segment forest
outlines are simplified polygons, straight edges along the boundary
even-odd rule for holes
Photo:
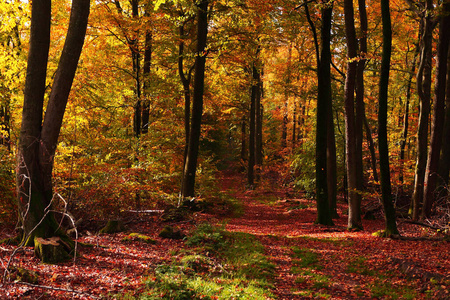
[[[165,0],[0,0],[0,299],[450,299],[450,197],[449,193],[450,151],[450,0]]]

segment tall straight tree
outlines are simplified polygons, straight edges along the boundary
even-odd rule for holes
[[[67,259],[72,249],[73,242],[61,231],[52,211],[53,188],[52,181],[52,173],[56,148],[66,106],[84,41],[87,26],[90,4],[90,0],[73,0],[68,30],[65,42],[54,80],[44,118],[43,117],[47,67],[50,39],[51,13],[51,0],[34,0],[32,4],[32,9],[30,41],[22,118],[18,149],[17,186],[18,203],[23,232],[23,244],[28,245],[34,245],[37,254],[43,261],[52,262]],[[56,246],[54,251],[39,251],[42,239],[57,237],[63,241]]]
[[[354,19],[353,0],[344,0],[345,28],[347,48],[347,74],[345,82],[344,100],[345,104],[345,116],[346,156],[346,162],[348,186],[349,213],[348,218],[348,229],[362,229],[361,215],[360,211],[361,201],[361,196],[358,191],[357,166],[357,159],[355,113],[355,84],[356,80],[357,54],[356,33]]]
[[[433,203],[435,199],[434,195],[438,176],[438,168],[443,134],[445,114],[445,99],[447,75],[447,60],[449,48],[450,34],[450,1],[443,1],[443,8],[440,15],[439,34],[439,41],[437,57],[436,82],[435,87],[435,95],[433,103],[433,115],[431,137],[430,148],[427,163],[424,186],[424,198],[422,212],[422,218],[426,218],[430,217]]]
[[[356,71],[355,94],[355,121],[356,159],[355,157],[356,165],[356,183],[358,191],[362,191],[364,183],[363,162],[363,125],[365,117],[365,112],[364,95],[365,91],[364,80],[364,72],[366,65],[367,41],[368,22],[367,19],[366,5],[365,0],[358,0],[358,7],[360,23],[359,53],[359,59],[357,63]]]
[[[208,0],[202,0],[196,4],[197,10],[197,41],[194,77],[194,87],[192,103],[192,113],[189,138],[189,142],[184,171],[181,194],[183,198],[188,197],[193,197],[195,194],[195,182],[200,141],[202,117],[203,111],[203,105],[204,83],[206,59],[206,47],[208,27]]]
[[[327,173],[327,148],[329,123],[328,108],[332,100],[330,71],[331,61],[331,50],[330,48],[333,1],[324,1],[322,8],[322,24],[321,31],[322,47],[318,64],[318,70],[317,74],[318,78],[317,113],[316,126],[316,196],[318,216],[316,222],[325,225],[333,225],[328,192],[328,188]]]
[[[382,195],[382,202],[384,210],[385,220],[385,228],[384,233],[387,237],[398,233],[396,222],[395,211],[393,203],[390,178],[389,153],[387,135],[387,119],[388,97],[389,76],[392,45],[392,34],[389,3],[389,0],[381,0],[381,6],[383,33],[383,44],[381,68],[379,87],[378,135],[379,142],[380,164],[380,179]]]
[[[435,26],[432,13],[434,5],[432,0],[426,0],[425,8],[421,14],[420,33],[421,33],[420,48],[420,59],[416,79],[417,90],[419,97],[419,120],[417,136],[417,154],[414,181],[414,190],[412,200],[412,218],[415,220],[419,219],[420,209],[423,200],[424,182],[427,159],[428,137],[428,122],[430,110],[432,62],[432,40],[433,30]]]

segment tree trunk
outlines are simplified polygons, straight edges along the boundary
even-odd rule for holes
[[[73,0],[72,8],[67,35],[50,95],[43,123],[42,122],[48,54],[50,41],[51,5],[50,1],[33,1],[31,22],[30,45],[24,94],[24,103],[18,149],[17,188],[18,201],[23,231],[23,244],[32,246],[40,238],[44,239],[59,236],[62,242],[58,247],[62,248],[57,257],[50,255],[47,261],[52,263],[67,259],[73,245],[72,241],[61,231],[51,209],[51,204],[53,195],[52,184],[52,172],[56,148],[65,109],[85,37],[90,4],[89,0]]]
[[[205,51],[206,47],[208,24],[208,0],[203,0],[197,4],[197,16],[198,20],[197,27],[197,53],[195,65],[194,86],[192,114],[189,139],[189,143],[185,166],[182,187],[182,198],[195,196],[195,179],[197,167],[201,129],[201,125],[203,110],[204,77],[205,75],[206,53]]]
[[[444,186],[447,186],[449,181],[450,161],[450,139],[446,138],[450,136],[450,49],[449,47],[448,62],[447,66],[446,101],[445,99],[446,104],[445,121],[443,139],[443,143],[441,153],[441,159],[439,172],[441,180],[441,184]],[[444,189],[444,193],[448,195],[447,189]]]
[[[422,34],[420,45],[421,49],[420,60],[418,70],[416,77],[416,84],[419,97],[419,120],[417,138],[417,155],[415,171],[415,176],[414,189],[412,201],[412,219],[415,220],[419,219],[420,209],[423,198],[425,171],[427,161],[428,133],[428,120],[430,112],[431,84],[432,62],[431,58],[432,54],[432,35],[434,24],[433,26],[432,13],[427,13],[424,17],[421,23],[421,27],[424,30],[420,30]],[[431,12],[433,8],[432,0],[427,0],[426,7],[426,11]]]
[[[366,133],[366,138],[368,142],[369,146],[369,150],[371,155],[371,165],[373,174],[373,178],[375,182],[378,182],[378,174],[376,166],[377,162],[374,143],[372,135],[372,130],[371,130],[366,116],[364,116],[364,126]]]
[[[330,71],[331,59],[330,41],[331,39],[332,3],[323,2],[322,15],[322,22],[321,33],[322,45],[320,61],[318,63],[318,87],[317,106],[316,129],[316,193],[317,211],[318,213],[316,223],[327,225],[333,225],[332,216],[330,205],[329,189],[328,182],[327,155],[328,133],[330,126],[330,119],[328,115],[332,100]]]
[[[146,31],[145,40],[144,62],[143,67],[143,89],[145,98],[142,105],[142,134],[148,133],[149,121],[150,97],[150,77],[152,54],[152,32],[149,30]]]
[[[381,68],[379,87],[379,100],[378,123],[379,123],[378,132],[380,163],[380,178],[382,197],[382,202],[384,210],[385,220],[385,228],[384,233],[386,236],[390,236],[394,234],[398,234],[396,223],[395,210],[392,199],[390,176],[389,157],[389,153],[387,135],[387,119],[388,97],[388,92],[390,65],[392,42],[392,35],[390,13],[389,0],[381,0],[382,25],[383,29],[383,46]]]
[[[355,87],[356,91],[355,100],[355,129],[356,151],[356,169],[357,179],[356,183],[358,191],[363,191],[364,187],[363,157],[363,125],[365,116],[364,95],[365,91],[364,82],[364,72],[366,64],[367,42],[367,33],[368,29],[366,7],[365,0],[358,0],[358,2],[360,25],[359,54],[359,58],[356,69],[356,78]]]
[[[256,123],[256,102],[257,86],[254,82],[253,83],[256,71],[256,67],[252,65],[252,83],[251,92],[249,118],[249,147],[247,179],[249,187],[253,189],[255,178],[254,174],[255,164],[255,139],[256,133],[255,135]]]
[[[445,114],[445,102],[447,67],[447,60],[450,38],[450,3],[444,1],[442,14],[440,18],[439,33],[439,40],[437,58],[436,80],[435,89],[435,95],[433,105],[433,115],[430,148],[427,164],[424,185],[424,200],[422,212],[422,218],[430,218],[432,206],[435,200],[435,192],[438,175],[439,158],[441,149]]]
[[[185,142],[183,162],[183,171],[182,173],[184,177],[186,164],[186,160],[188,151],[190,134],[190,125],[191,105],[191,101],[190,86],[192,75],[193,68],[195,65],[191,67],[186,76],[184,69],[184,33],[184,28],[185,22],[179,26],[179,36],[180,40],[179,44],[178,63],[178,72],[181,82],[183,86],[184,102],[184,116],[185,138]],[[180,189],[183,190],[183,185]],[[182,181],[182,185],[185,183]]]
[[[354,93],[355,89],[356,71],[357,64],[356,59],[357,50],[356,39],[356,35],[354,22],[353,1],[351,0],[344,0],[345,28],[347,43],[347,58],[349,61],[347,65],[347,74],[345,84],[345,93],[344,97],[345,107],[346,145],[346,158],[349,204],[348,229],[362,229],[361,214],[360,215],[361,196],[358,190],[357,168],[357,164],[355,120],[355,109],[354,104],[355,98]]]
[[[405,111],[403,121],[403,127],[401,135],[400,148],[400,171],[399,180],[402,186],[403,185],[404,179],[404,165],[405,155],[406,141],[408,136],[409,114],[409,108],[411,96],[411,90],[412,80],[415,72],[417,55],[419,51],[419,46],[417,43],[416,49],[412,63],[411,72],[408,79],[407,86],[405,105]]]
[[[259,182],[260,178],[262,169],[263,158],[262,151],[262,116],[261,101],[261,97],[262,93],[261,92],[262,88],[261,77],[261,73],[259,69],[255,69],[256,72],[254,78],[256,81],[255,109],[255,156],[256,174],[256,178]]]
[[[142,112],[141,89],[140,70],[141,66],[140,61],[140,54],[138,37],[138,33],[136,30],[133,37],[127,39],[132,54],[133,72],[135,83],[134,91],[136,99],[134,106],[133,128],[135,136],[138,137],[140,136],[142,127]],[[130,0],[132,8],[132,14],[133,18],[139,18],[139,0]]]

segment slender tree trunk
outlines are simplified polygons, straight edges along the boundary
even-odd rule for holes
[[[383,33],[383,46],[380,78],[379,85],[379,102],[378,121],[379,125],[378,129],[378,133],[380,160],[380,171],[382,198],[382,202],[384,210],[385,220],[385,229],[384,234],[387,236],[398,234],[396,223],[395,210],[393,203],[392,197],[390,177],[389,156],[387,133],[387,119],[388,97],[389,76],[392,42],[392,35],[390,13],[389,0],[381,0],[381,6]]]
[[[256,176],[257,180],[261,180],[260,179],[262,168],[263,159],[262,148],[262,113],[261,94],[262,96],[261,89],[261,75],[259,70],[257,70],[257,85],[256,89],[255,108],[255,156],[256,172]]]
[[[135,83],[134,91],[136,99],[134,106],[134,110],[133,125],[134,133],[136,137],[140,137],[142,126],[142,111],[141,88],[141,80],[140,76],[141,68],[141,57],[139,47],[138,35],[140,34],[136,30],[133,37],[127,39],[129,44],[130,49],[132,54],[133,72]],[[132,15],[135,19],[139,18],[139,0],[130,0],[132,8]]]
[[[365,90],[364,83],[364,72],[366,64],[367,42],[367,33],[368,29],[366,7],[365,0],[358,0],[358,2],[360,25],[359,54],[359,61],[357,62],[355,87],[356,91],[355,100],[355,129],[356,151],[356,183],[358,191],[363,191],[364,187],[363,158],[363,124],[365,116],[364,97]]]
[[[256,133],[255,135],[256,123],[256,103],[257,85],[253,82],[255,75],[254,75],[257,71],[255,66],[253,64],[252,69],[252,84],[251,91],[249,124],[249,142],[248,169],[247,178],[249,187],[253,189],[255,178],[254,174],[255,168],[255,141]]]
[[[364,126],[366,133],[366,138],[368,142],[369,146],[369,150],[371,155],[371,166],[373,174],[373,178],[375,182],[378,182],[378,174],[376,166],[377,162],[374,143],[372,135],[372,130],[371,130],[366,116],[364,116]]]
[[[203,111],[203,104],[204,82],[206,58],[206,47],[208,24],[208,0],[203,0],[196,5],[198,10],[197,15],[198,19],[197,30],[197,53],[195,65],[194,86],[192,114],[188,151],[186,159],[182,188],[182,197],[193,197],[195,194],[195,179],[197,167],[201,129],[201,123]]]
[[[429,218],[431,215],[432,206],[435,200],[435,192],[438,175],[439,160],[441,148],[445,117],[445,102],[447,67],[447,60],[450,38],[450,4],[448,1],[443,3],[443,11],[440,18],[439,33],[439,39],[437,59],[435,94],[433,105],[433,116],[431,138],[430,149],[427,163],[424,186],[424,202],[422,212],[422,218]]]
[[[72,251],[73,243],[61,230],[51,209],[51,204],[53,195],[52,174],[55,153],[64,113],[83,44],[86,31],[90,4],[89,0],[73,0],[72,9],[66,39],[56,73],[43,122],[42,122],[48,54],[50,41],[51,5],[50,1],[33,1],[31,22],[30,45],[28,56],[27,74],[24,92],[24,103],[18,149],[17,188],[18,201],[23,231],[23,244],[28,245],[35,245],[36,254],[45,262],[53,263],[69,258],[68,254]],[[40,245],[39,238],[49,238],[57,235],[63,242],[56,247],[54,252],[48,253],[36,246]]]
[[[179,26],[179,36],[180,40],[179,44],[178,63],[178,72],[181,82],[183,86],[184,102],[184,116],[185,138],[185,143],[183,159],[183,178],[185,172],[187,153],[188,153],[190,134],[190,126],[191,104],[191,99],[190,86],[192,75],[193,68],[195,65],[191,67],[186,76],[184,69],[184,39],[184,28],[185,22]],[[181,190],[183,191],[184,182],[182,179],[182,185]]]
[[[420,61],[416,78],[417,78],[416,82],[419,99],[419,120],[417,138],[417,155],[415,171],[414,191],[412,201],[412,219],[416,221],[419,217],[421,205],[423,201],[424,183],[426,165],[427,161],[428,133],[428,122],[430,111],[432,60],[431,61],[432,50],[432,34],[434,26],[431,12],[433,8],[432,0],[427,0],[426,5],[426,11],[431,13],[425,14],[421,24],[423,30],[420,30],[422,34],[420,45],[421,48]]]
[[[400,170],[399,181],[403,186],[404,178],[404,165],[405,155],[406,141],[408,136],[409,116],[409,108],[411,96],[411,89],[412,81],[415,71],[416,65],[416,61],[419,50],[419,46],[417,43],[416,49],[412,63],[411,72],[408,79],[407,86],[405,106],[405,111],[403,121],[403,127],[401,135],[400,148]]]
[[[152,32],[149,30],[146,31],[145,44],[144,58],[143,71],[143,87],[145,98],[143,102],[142,113],[142,134],[148,133],[149,121],[150,96],[150,73],[151,69],[152,51]]]
[[[355,107],[355,96],[354,96],[356,76],[356,69],[357,65],[356,60],[357,51],[355,26],[354,23],[353,0],[344,0],[345,26],[347,45],[347,58],[349,61],[347,65],[347,74],[345,84],[345,96],[344,94],[345,110],[346,140],[346,153],[349,205],[348,228],[351,229],[362,229],[361,214],[360,215],[361,197],[358,190],[356,142]]]

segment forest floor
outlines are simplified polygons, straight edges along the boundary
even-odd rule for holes
[[[234,217],[197,212],[193,221],[171,224],[188,234],[199,224],[206,222],[223,226],[228,231],[249,233],[264,246],[264,254],[274,266],[270,298],[285,299],[450,299],[450,245],[449,241],[413,240],[406,241],[372,236],[373,232],[383,229],[384,223],[382,218],[363,221],[364,231],[347,231],[347,225],[346,205],[340,204],[338,208],[340,218],[335,220],[335,226],[322,226],[314,224],[316,216],[315,203],[312,199],[304,199],[273,181],[267,180],[263,186],[255,190],[246,190],[243,178],[236,174],[222,173],[219,179],[224,192],[239,201],[241,212]],[[149,277],[158,265],[170,263],[175,255],[188,247],[184,240],[163,239],[157,235],[165,225],[157,215],[136,214],[128,223],[127,233],[105,234],[80,233],[78,250],[80,254],[74,261],[56,265],[41,264],[35,257],[32,248],[23,248],[16,252],[17,247],[0,243],[0,258],[1,268],[0,299],[108,299],[122,294],[139,295],[146,291],[145,279]],[[399,221],[398,225],[401,235],[411,237],[435,237],[437,233],[424,227]],[[25,279],[13,281],[6,279],[5,267],[9,264],[13,274],[19,267],[36,272],[37,280],[33,283],[24,283]],[[131,231],[151,236],[157,243],[147,243],[140,241],[123,241]],[[12,232],[2,228],[0,239],[11,236]],[[92,246],[82,246],[82,242]]]

